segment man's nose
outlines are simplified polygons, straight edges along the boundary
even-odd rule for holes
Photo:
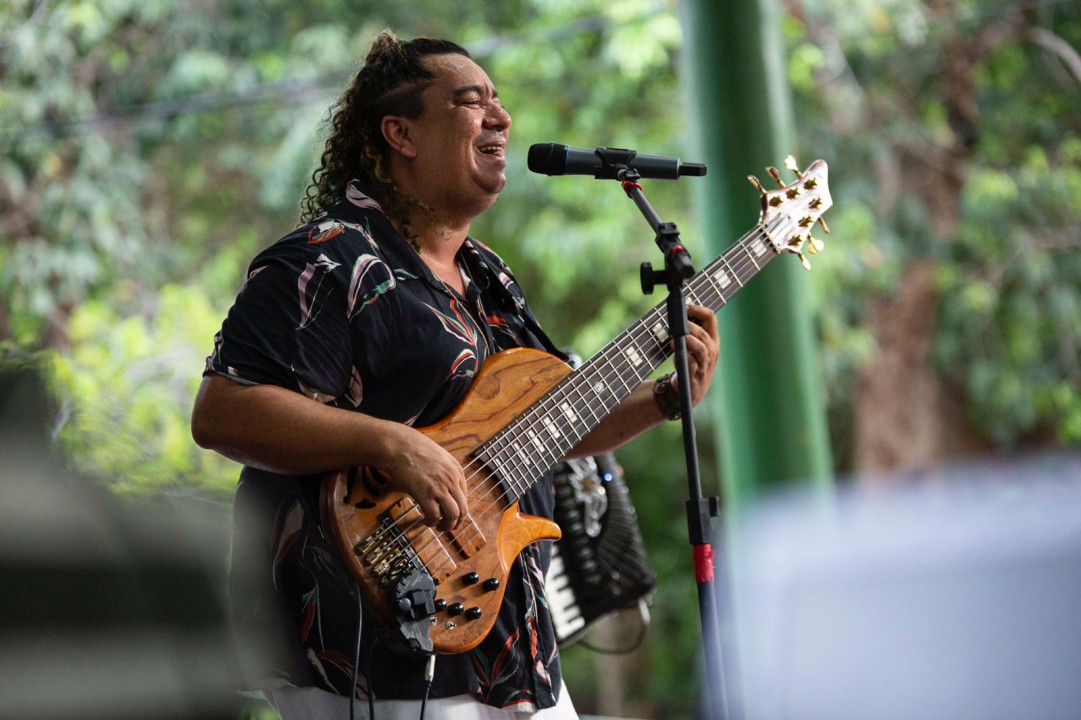
[[[512,123],[511,117],[504,107],[497,103],[492,103],[491,107],[492,109],[487,116],[487,123],[489,127],[496,128],[509,129]]]

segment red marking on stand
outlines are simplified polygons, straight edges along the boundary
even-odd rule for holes
[[[710,582],[714,581],[713,561],[715,554],[710,544],[698,545],[693,547],[693,555],[696,581],[699,583]]]

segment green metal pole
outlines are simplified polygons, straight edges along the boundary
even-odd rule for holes
[[[832,473],[824,400],[808,299],[808,279],[798,259],[786,253],[776,258],[718,313],[723,349],[711,408],[718,413],[718,446],[722,464],[724,501],[730,518],[762,488],[783,483],[809,483],[824,489],[830,486]],[[750,173],[770,181],[763,168],[771,165],[781,167],[785,156],[793,153],[803,168],[816,158],[800,157],[795,146],[791,105],[785,73],[779,14],[775,0],[684,0],[682,9],[685,44],[684,73],[700,143],[698,160],[709,164],[708,176],[697,182],[698,204],[712,258],[756,224],[759,205],[759,194],[745,179]]]

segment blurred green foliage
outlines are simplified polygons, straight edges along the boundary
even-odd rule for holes
[[[74,454],[83,475],[109,485],[120,493],[197,492],[227,495],[236,483],[237,466],[214,453],[205,453],[192,443],[189,426],[190,407],[200,379],[197,369],[206,355],[206,341],[220,325],[221,319],[200,288],[170,284],[159,288],[152,300],[154,307],[144,312],[125,312],[125,303],[117,297],[127,286],[122,283],[114,295],[86,301],[75,312],[68,327],[70,351],[54,354],[53,375],[59,396],[68,399],[64,409],[71,412],[59,429],[60,441]]]
[[[195,4],[173,0],[8,0],[0,11],[0,342],[8,359],[47,351],[60,411],[57,436],[68,458],[83,474],[124,493],[183,492],[227,500],[238,468],[192,444],[186,423],[204,359],[252,255],[291,228],[321,145],[320,123],[378,30],[447,36],[467,45],[492,76],[514,120],[507,192],[472,230],[508,258],[553,338],[587,356],[659,299],[641,297],[636,265],[656,255],[651,232],[615,184],[527,174],[524,149],[535,142],[634,147],[655,154],[685,154],[689,120],[679,85],[681,34],[675,0],[538,0],[384,3],[361,0],[216,0]],[[783,21],[803,159],[823,156],[831,165],[833,243],[815,262],[816,314],[833,421],[834,455],[844,467],[852,434],[853,375],[877,350],[864,316],[869,300],[893,293],[909,262],[934,261],[941,299],[933,337],[936,367],[964,391],[975,430],[998,448],[1080,441],[1081,262],[1075,252],[1081,232],[1081,80],[1069,58],[1081,45],[1081,7],[1070,2],[810,0],[786,3]],[[664,717],[689,716],[696,703],[697,618],[682,502],[685,495],[677,429],[666,426],[620,453],[660,584],[647,648],[648,665],[628,701]],[[944,48],[953,41],[978,45],[998,27],[1027,29],[988,47],[973,72],[979,116],[973,129],[953,125],[941,80]],[[972,132],[952,231],[935,227],[925,193],[912,186],[963,132]],[[677,221],[692,252],[703,248],[685,184],[650,183],[648,196],[664,218]],[[580,710],[592,707],[592,655],[573,648],[566,660]],[[704,446],[705,478],[716,478],[711,448]]]
[[[872,361],[876,348],[866,313],[871,302],[896,293],[905,267],[918,260],[934,263],[938,300],[937,316],[927,318],[932,340],[931,357],[946,386],[963,398],[974,435],[987,447],[999,451],[1020,451],[1078,443],[1080,367],[1077,306],[1081,301],[1081,202],[1078,147],[1081,139],[1081,10],[1076,3],[1030,0],[912,2],[908,0],[811,0],[790,4],[784,30],[789,42],[789,74],[797,100],[801,144],[830,161],[834,208],[828,218],[836,243],[817,260],[814,276],[823,364],[830,396],[835,456],[841,469],[850,469],[855,368]]]

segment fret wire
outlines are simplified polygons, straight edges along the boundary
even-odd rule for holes
[[[566,388],[550,396],[550,401],[547,401],[540,412],[544,412],[549,417],[555,417],[552,422],[556,424],[559,430],[558,448],[564,452],[569,451],[578,441],[573,439],[574,431],[574,426],[563,412],[563,406],[566,402]]]
[[[760,269],[751,252],[749,247],[745,244],[741,242],[741,246],[748,258],[755,267],[756,271]]]
[[[512,494],[519,494],[523,491],[518,486],[522,471],[520,461],[514,451],[513,444],[507,437],[500,452],[504,456],[499,463],[500,468],[503,472],[500,475],[501,484],[505,492]]]
[[[717,265],[719,269],[722,265],[726,271],[726,275],[732,278],[738,287],[732,289],[729,293],[729,297],[745,285],[745,280],[752,276],[756,271],[755,267],[748,268],[745,262],[741,262],[738,258],[744,239],[742,239],[735,244],[717,260]],[[750,270],[746,274],[744,270]]]
[[[549,415],[555,409],[547,406],[552,402],[542,402],[509,426],[507,430],[522,437],[525,444],[525,453],[533,460],[530,469],[536,478],[540,477],[542,467],[546,469],[557,462],[560,456],[564,455],[574,446],[567,446],[566,441],[573,434],[564,427],[560,433],[561,440],[555,440],[555,453],[542,439],[547,431],[541,418]],[[544,449],[536,448],[536,442],[531,438],[526,438],[531,430],[543,445]],[[552,395],[551,399],[558,408],[560,395]]]
[[[523,446],[525,454],[534,461],[530,465],[530,481],[528,485],[531,486],[539,477],[540,466],[548,464],[544,461],[543,453],[539,452],[535,457],[533,453],[534,448],[533,443],[526,439],[527,432],[522,434],[524,442]]]
[[[762,255],[760,253],[756,255],[755,251],[756,245],[760,246],[764,244],[761,238],[757,236],[753,239],[757,242],[752,242],[750,237],[741,243],[752,262],[755,268],[752,271],[749,267],[747,278],[748,280],[764,266],[764,262],[760,262]]]
[[[521,487],[519,479],[523,474],[521,461],[514,447],[514,442],[504,433],[500,433],[492,440],[498,440],[501,447],[496,456],[503,455],[504,459],[499,462],[501,472],[500,476],[501,484],[508,493],[517,493],[516,497],[520,497],[528,487]]]
[[[724,264],[732,276],[740,287],[740,288],[744,287],[744,283],[739,274],[734,271],[726,256],[722,256],[721,260]]]
[[[476,455],[484,464],[490,466],[501,478],[509,473],[504,472],[504,462],[499,456],[505,449],[506,442],[497,434],[484,445],[479,448]]]
[[[558,409],[559,398],[553,395],[548,399],[544,400],[538,406],[537,412],[531,414],[537,416],[532,422],[543,428],[542,432],[548,433],[550,438],[549,428],[545,420],[555,423],[550,416]],[[567,445],[570,435],[565,428],[561,428],[558,437],[552,437],[555,452],[550,460],[555,461],[566,454],[574,445]]]
[[[488,464],[494,465],[505,490],[520,497],[541,475],[541,471],[555,464],[638,386],[629,382],[627,376],[631,371],[640,384],[671,354],[668,344],[670,337],[664,305],[660,305],[647,312],[645,316],[610,343],[573,376],[540,401],[529,411],[487,442],[484,451]],[[719,307],[729,300],[715,276],[723,267],[740,288],[763,267],[755,259],[745,238],[754,236],[750,233],[688,282],[686,293],[695,303]],[[639,361],[632,360],[628,352],[633,352]],[[602,414],[597,411],[598,404],[605,410]],[[662,339],[655,329],[664,330]],[[745,258],[738,259],[740,249]],[[568,409],[574,418],[567,417]]]
[[[564,389],[556,388],[523,417],[526,422],[515,422],[483,446],[488,449],[478,453],[483,465],[496,466],[491,468],[503,481],[495,486],[497,491],[516,500],[540,478],[539,468],[550,468],[585,436],[563,415],[561,405],[567,401],[578,419],[585,419],[578,403],[587,400],[583,387],[591,388],[601,381],[609,395],[608,401],[596,396],[606,411],[600,417],[590,403],[584,405],[595,425],[632,391],[624,376],[628,370],[634,373],[641,383],[671,354],[667,346],[668,331],[666,315],[659,306],[655,308],[602,350],[596,359],[586,363],[596,365],[591,375],[586,373]],[[744,244],[743,249],[754,269],[734,258],[735,270],[730,260],[734,248],[707,267],[709,274],[697,274],[686,289],[700,303],[700,293],[715,288],[718,307],[728,301],[711,272],[723,265],[731,270],[740,287],[761,268]],[[560,430],[551,447],[540,441],[541,448],[536,448],[536,439],[549,430],[545,418]],[[628,345],[646,359],[644,373],[640,371],[643,363],[629,363],[626,350]],[[523,426],[528,426],[535,436],[526,440],[519,430],[516,436],[526,443],[520,446],[509,439]],[[611,374],[615,374],[625,391],[623,395],[612,391]],[[518,471],[507,471],[495,462],[501,454],[505,456],[507,466]],[[658,323],[665,329],[666,340],[661,339],[652,331]],[[577,390],[577,398],[572,398],[568,389]],[[552,420],[552,416],[559,417],[559,424]],[[645,337],[653,338],[652,347]]]
[[[644,324],[636,328],[642,337],[643,341],[648,344],[648,349],[643,349],[649,359],[650,368],[646,376],[654,370],[666,357],[663,346],[648,329]]]
[[[623,353],[624,352],[621,348],[620,353],[621,357],[627,362],[624,372],[621,372],[619,368],[612,363],[613,374],[615,375],[616,379],[620,381],[626,394],[622,397],[629,395],[632,389],[628,385],[624,377],[625,371],[631,367],[629,360]],[[612,385],[609,381],[608,386]]]
[[[575,403],[581,402],[583,409],[593,416],[594,423],[599,422],[599,417],[589,401],[581,386],[578,389],[578,398]],[[593,375],[589,374],[583,377],[583,386],[593,387]],[[581,410],[578,415],[582,415]]]
[[[571,385],[570,389],[577,389],[581,400],[587,399],[580,388],[588,382],[595,387],[598,382],[603,385],[613,404],[609,407],[609,401],[604,400],[598,392],[596,396],[605,408],[605,417],[625,396],[611,390],[611,379],[605,376],[606,372],[614,371],[626,390],[628,386],[620,371],[621,366],[613,361],[614,350],[618,350],[624,361],[622,365],[623,370],[634,369],[636,375],[640,381],[644,379],[633,366],[626,364],[626,353],[624,347],[628,342],[637,348],[641,350],[633,336],[635,332],[646,332],[644,321],[640,321],[626,331],[602,351],[595,360],[590,362],[587,366],[595,362],[595,373],[583,375],[581,386]],[[530,428],[534,436],[534,442],[528,442],[523,446],[515,446],[513,442],[500,441],[491,445],[502,444],[500,450],[506,452],[511,463],[517,463],[524,454],[528,473],[521,473],[526,482],[519,492],[523,492],[541,477],[538,471],[542,466],[546,469],[551,466],[580,440],[582,436],[572,425],[571,431],[567,432],[566,428],[561,436],[566,438],[577,437],[573,444],[567,445],[565,450],[557,456],[543,443],[536,441],[538,434],[536,420],[537,416],[550,419],[548,414],[542,414],[534,405],[534,412],[529,412],[526,416],[533,416],[530,423],[512,423],[516,429],[520,429],[521,425],[531,423]],[[657,357],[652,367],[646,370],[646,376],[664,360],[668,353],[666,344],[657,337],[656,333],[649,332],[657,346],[649,356],[652,362],[654,352]],[[754,233],[748,233],[742,241],[744,252],[756,269],[745,268],[740,264],[740,270],[748,270],[747,278],[752,277],[761,267],[754,259],[744,241]],[[546,405],[558,405],[566,402],[569,397],[568,392],[553,392],[547,397]],[[659,308],[654,308],[652,314],[656,317],[650,328],[665,324],[660,320],[660,313]],[[537,450],[541,462],[534,460],[530,463],[532,450],[529,445],[541,445]],[[731,266],[725,256],[721,257],[707,269],[719,267],[722,261],[731,270]],[[693,278],[687,292],[694,293],[695,284],[706,287],[704,282],[699,282],[701,278]],[[587,404],[585,408],[594,419],[595,424],[601,420],[597,415],[592,406]],[[707,274],[706,279],[711,285],[716,285],[714,278]],[[722,304],[727,300],[722,293],[718,293],[718,299]],[[767,255],[763,265],[778,253],[774,251],[773,255]],[[742,288],[742,280],[738,271],[735,276]],[[492,455],[485,450],[477,454],[480,458],[485,454]],[[573,407],[577,407],[578,400],[572,400]],[[512,487],[517,487],[512,478],[510,482]],[[504,432],[500,435],[506,435],[508,440],[510,433]],[[735,248],[733,248],[725,255],[730,255]],[[767,246],[762,245],[764,253]],[[547,408],[549,412],[555,408]],[[520,432],[517,437],[522,437]],[[761,241],[760,235],[757,239]],[[557,440],[556,445],[560,444]]]
[[[516,493],[516,497],[520,497],[529,488],[526,479],[529,469],[528,456],[523,458],[521,447],[517,439],[508,438],[507,444],[509,457],[514,467],[514,477],[510,484],[512,490]]]
[[[569,444],[574,434],[574,427],[566,422],[560,405],[565,401],[565,391],[552,394],[543,401],[538,412],[555,425],[558,431],[558,438],[554,438],[557,449],[565,455],[578,441],[574,440],[573,444]]]
[[[712,270],[713,266],[711,265],[703,273],[706,279],[713,287],[718,296],[718,300],[722,304],[726,302],[723,291],[713,276]]]
[[[538,469],[543,465],[547,467],[548,461],[546,457],[549,451],[540,439],[535,426],[531,423],[527,423],[527,428],[524,434],[527,452],[534,456],[535,460],[534,467]]]
[[[760,233],[750,232],[745,235],[738,241],[736,245],[743,250],[755,269],[747,268],[748,272],[746,279],[750,279],[762,267],[755,258],[755,254],[752,252],[754,243],[751,241],[756,241],[760,244],[764,244],[763,239],[764,236]]]
[[[650,359],[643,348],[640,347],[638,340],[628,333],[627,338],[639,360],[638,363],[631,363],[630,368],[634,373],[635,380],[637,381],[635,385],[640,384],[648,375],[652,371],[650,367]],[[643,374],[643,367],[647,371]]]
[[[696,298],[700,298],[704,295],[706,300],[699,299],[697,303],[708,307],[714,304],[721,304],[717,301],[723,300],[719,296],[715,297],[715,291],[709,281],[708,275],[704,271],[692,279],[689,285]]]
[[[633,365],[622,351],[618,355],[610,364],[611,373],[607,381],[608,387],[614,387],[615,391],[611,392],[611,396],[617,405],[630,395],[633,390],[634,386],[630,385],[628,381],[630,376],[633,371]],[[627,338],[620,338],[625,341]],[[626,343],[621,343],[624,347]]]

